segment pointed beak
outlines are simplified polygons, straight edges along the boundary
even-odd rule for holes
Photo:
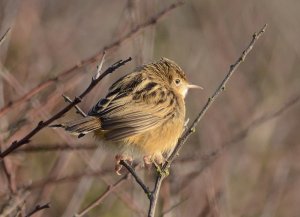
[[[202,89],[203,91],[203,87],[197,85],[191,84],[189,84],[187,85],[188,89],[197,88],[198,89]]]

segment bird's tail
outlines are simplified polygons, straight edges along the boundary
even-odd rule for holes
[[[101,123],[99,118],[91,116],[88,116],[77,120],[66,122],[61,124],[53,125],[49,126],[55,128],[57,127],[64,128],[64,129],[72,134],[76,135],[79,137],[81,137],[88,133],[89,133],[96,130],[101,129]]]

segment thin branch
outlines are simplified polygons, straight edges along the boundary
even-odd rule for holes
[[[73,151],[90,150],[94,150],[100,146],[96,144],[80,144],[69,146],[71,145],[63,144],[41,144],[35,145],[37,144],[23,148],[18,149],[13,152],[12,154],[29,153],[43,152],[58,151]]]
[[[97,66],[97,72],[94,78],[95,79],[99,78],[99,77],[101,73],[102,68],[105,61],[106,52],[104,50],[100,64]]]
[[[264,114],[254,120],[246,127],[234,136],[229,141],[225,141],[223,145],[217,149],[207,154],[201,156],[197,155],[191,156],[180,160],[181,163],[186,162],[196,161],[200,159],[202,161],[201,165],[197,170],[192,172],[182,181],[180,185],[185,187],[184,188],[188,187],[189,183],[190,183],[200,175],[201,175],[205,168],[206,168],[213,164],[218,158],[225,148],[230,148],[242,140],[247,136],[249,132],[255,129],[263,124],[276,118],[283,114],[298,103],[300,102],[300,94],[285,103],[279,108],[274,111]]]
[[[155,215],[156,207],[158,199],[158,196],[161,188],[162,182],[165,177],[165,176],[159,174],[156,179],[154,188],[151,194],[150,201],[150,203],[148,213],[148,217],[154,217]]]
[[[73,216],[77,217],[81,217],[83,216],[91,210],[103,202],[104,199],[112,192],[121,185],[124,181],[128,180],[130,172],[128,174],[119,179],[115,184],[111,185],[109,185],[104,193],[102,194],[96,199],[81,211]]]
[[[125,60],[121,60],[117,62],[111,66],[105,71],[104,71],[98,79],[92,79],[92,80],[89,86],[77,97],[68,105],[66,106],[46,121],[40,121],[34,129],[21,139],[17,141],[17,140],[12,143],[6,150],[0,153],[0,158],[2,159],[12,152],[13,151],[17,149],[23,145],[30,142],[30,139],[41,130],[57,119],[64,115],[67,112],[73,107],[79,103],[81,102],[82,98],[86,96],[105,76],[111,73],[128,62],[131,61],[131,57]]]
[[[2,37],[1,36],[0,43],[0,47],[2,44],[5,40],[8,34],[11,30],[11,28],[8,28]]]
[[[21,191],[17,193],[19,194],[15,194],[9,195],[9,197],[7,201],[5,201],[1,200],[1,204],[2,204],[0,208],[0,217],[4,217],[11,216],[13,212],[15,212],[18,207],[22,206],[22,205],[27,198],[29,197],[30,193],[27,191]]]
[[[77,113],[84,117],[88,116],[87,115],[78,105],[76,105],[74,106],[77,111]],[[63,94],[64,95],[62,95],[66,102],[72,103],[73,101],[67,96]]]
[[[28,213],[25,217],[28,217],[33,216],[33,215],[41,210],[45,209],[50,208],[50,207],[49,203],[47,203],[43,205],[36,205],[36,206],[32,211]]]
[[[16,186],[14,182],[10,171],[9,170],[7,165],[5,161],[4,160],[0,163],[2,163],[3,170],[8,183],[8,185],[10,193],[11,194],[15,193],[15,186]]]
[[[134,201],[134,195],[131,195],[130,191],[124,192],[124,191],[122,192],[118,191],[114,191],[115,196],[122,201],[124,205],[136,214],[131,216],[146,216],[146,213],[142,206],[140,208],[136,202],[138,201]],[[124,187],[123,189],[125,190]]]
[[[111,174],[111,168],[106,168],[108,169],[103,169],[92,171],[85,171],[80,173],[69,175],[59,178],[48,178],[43,180],[37,181],[34,182],[26,186],[18,186],[18,189],[34,190],[35,189],[42,188],[48,185],[56,185],[65,183],[70,182],[75,182],[82,178],[83,177],[99,177],[97,176],[103,177],[107,175]]]
[[[119,47],[125,42],[130,39],[134,36],[150,26],[154,25],[162,18],[171,11],[176,8],[182,5],[184,2],[179,2],[172,4],[168,7],[139,25],[138,25],[125,35],[116,40],[110,44],[106,45],[102,49],[92,56],[79,62],[78,64],[64,71],[57,76],[53,78],[47,80],[41,83],[16,100],[10,102],[5,106],[0,109],[0,117],[7,113],[10,109],[22,104],[30,100],[34,96],[46,88],[62,79],[70,74],[74,73],[76,71],[86,65],[91,64],[97,61],[102,57],[104,52],[107,52],[114,49]]]
[[[126,161],[121,160],[120,163],[122,165],[129,171],[134,178],[135,180],[140,186],[144,191],[147,196],[150,197],[151,193],[149,189],[144,183],[142,180],[137,174],[133,167],[129,165]]]
[[[211,97],[210,97],[205,105],[191,125],[183,134],[179,139],[177,144],[172,152],[162,167],[161,171],[158,175],[156,179],[155,186],[150,198],[150,205],[148,215],[148,217],[154,217],[155,213],[158,196],[161,187],[161,183],[168,173],[168,169],[173,161],[175,159],[183,145],[187,140],[190,135],[195,132],[196,127],[205,114],[208,109],[223,90],[225,90],[225,86],[232,75],[236,70],[240,64],[244,61],[246,57],[252,49],[257,40],[262,36],[266,29],[267,25],[264,25],[262,29],[259,32],[254,34],[250,43],[246,49],[244,50],[242,54],[234,64],[230,66],[229,71],[225,77]]]
[[[251,130],[252,128],[256,127],[261,124],[273,119],[281,115],[287,111],[289,109],[295,105],[300,101],[300,95],[297,96],[284,103],[281,107],[276,110],[263,115],[260,117],[251,122],[246,129],[248,129],[247,131]]]
[[[207,154],[200,156],[197,154],[183,158],[179,159],[180,163],[183,163],[195,161],[202,159],[203,161],[210,162],[205,164],[203,169],[197,171],[200,174],[203,170],[206,167],[210,165],[217,157],[222,151],[222,150],[239,142],[245,138],[249,133],[250,132],[263,124],[276,118],[282,115],[298,103],[300,102],[300,95],[294,97],[286,102],[280,107],[273,111],[266,112],[266,113],[257,118],[252,121],[245,127],[241,130],[228,141],[225,141],[223,145],[219,148]]]
[[[100,64],[97,67],[97,71],[94,77],[93,76],[93,80],[95,80],[99,78],[101,74],[101,72],[105,59],[105,54],[106,54],[104,50]],[[75,105],[75,109],[76,109],[78,114],[79,114],[83,117],[87,117],[87,114],[77,105]],[[70,103],[74,102],[67,96],[63,94],[64,95],[62,95],[65,100],[66,101]]]
[[[190,198],[186,197],[188,198],[185,198],[181,200],[177,203],[172,206],[168,209],[162,212],[163,213],[159,216],[162,217],[163,217],[178,207],[188,200]]]

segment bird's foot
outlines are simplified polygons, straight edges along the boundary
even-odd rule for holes
[[[124,167],[119,163],[122,161],[126,161],[131,165],[132,165],[133,159],[131,156],[123,155],[124,154],[119,154],[115,156],[115,162],[116,160],[115,167],[115,171],[117,175],[122,175],[121,173],[121,169]]]
[[[145,156],[143,158],[144,164],[146,167],[152,164],[152,156],[150,155]]]
[[[167,177],[169,174],[169,170],[168,168],[164,169],[163,170],[162,164],[159,164],[154,161],[153,162],[153,163],[156,169],[156,171],[159,175],[163,177]]]
[[[162,154],[156,154],[154,155],[148,155],[143,157],[145,167],[148,168],[153,164],[157,172],[158,173],[162,176],[168,176],[169,174],[169,170],[167,169],[163,169],[162,166],[165,161],[164,156],[163,158]]]

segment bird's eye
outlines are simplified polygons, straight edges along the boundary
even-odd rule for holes
[[[179,85],[181,81],[180,79],[176,79],[175,82],[176,85]]]

